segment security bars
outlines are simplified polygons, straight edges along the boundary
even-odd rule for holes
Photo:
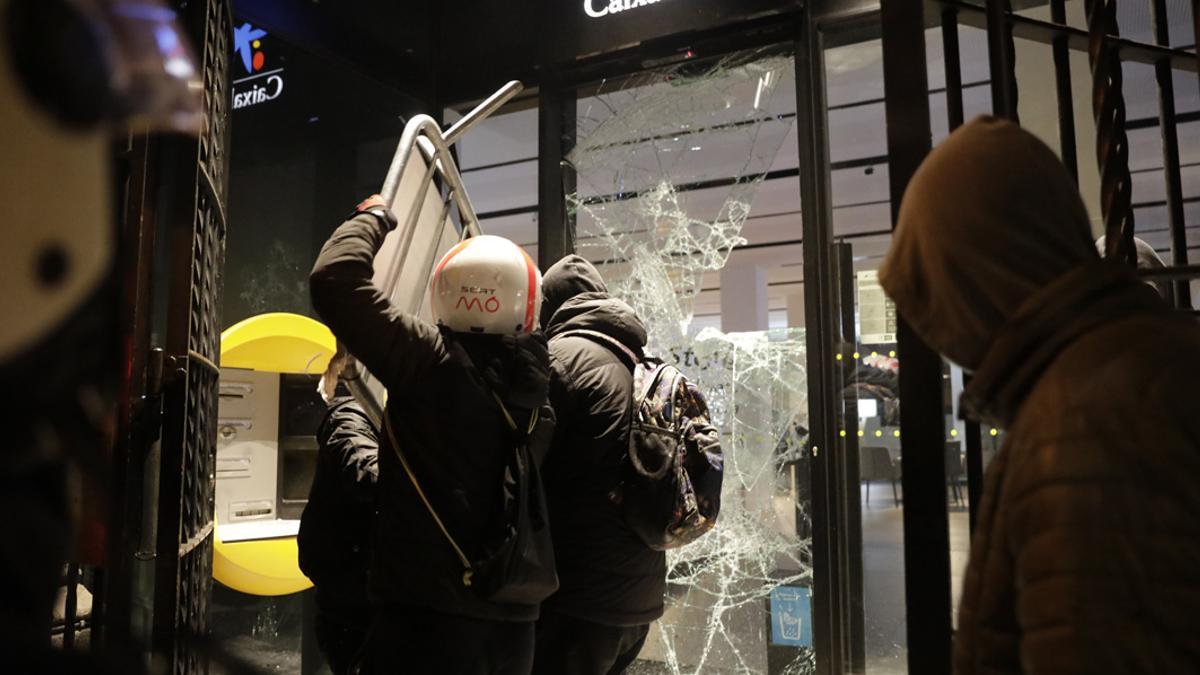
[[[1176,280],[1175,302],[1184,310],[1192,307],[1186,280],[1200,278],[1200,266],[1188,264],[1175,103],[1171,76],[1175,70],[1197,71],[1197,54],[1170,46],[1164,0],[1148,0],[1154,27],[1154,45],[1121,38],[1113,0],[1087,0],[1088,31],[1067,26],[1064,0],[1050,0],[1050,22],[1015,14],[1007,0],[986,0],[986,6],[955,0],[929,0],[923,4],[901,0],[881,0],[893,204],[897,205],[912,173],[930,149],[931,130],[926,92],[913,81],[924,83],[926,14],[940,17],[947,72],[947,100],[951,129],[962,123],[963,105],[957,34],[959,24],[987,28],[994,114],[1017,121],[1018,90],[1013,45],[1014,36],[1051,45],[1054,59],[1061,149],[1067,169],[1078,179],[1073,99],[1069,63],[1071,50],[1087,52],[1093,75],[1093,110],[1097,123],[1097,151],[1102,181],[1101,204],[1107,238],[1107,255],[1133,262],[1133,238],[1135,234],[1121,65],[1129,61],[1154,65],[1159,89],[1159,124],[1162,133],[1164,174],[1173,267],[1143,274],[1149,278]],[[941,387],[936,385],[928,348],[910,331],[901,330],[898,347],[905,366],[900,379],[904,403],[903,467],[907,500],[904,516],[906,550],[909,670],[915,673],[950,673],[950,632],[948,598],[950,582],[944,501],[918,500],[918,494],[943,495],[944,467],[920,448],[942,446],[933,436],[941,427]],[[973,524],[981,490],[982,458],[978,425],[967,426],[968,483]],[[1192,2],[1193,22],[1200,27],[1196,1]]]

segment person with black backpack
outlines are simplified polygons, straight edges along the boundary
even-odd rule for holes
[[[538,626],[534,673],[541,675],[621,674],[634,660],[647,639],[649,624],[663,615],[666,574],[665,549],[689,541],[712,526],[719,504],[696,505],[695,493],[671,479],[686,467],[646,457],[654,454],[637,451],[639,440],[652,440],[640,404],[656,397],[661,386],[671,387],[663,376],[675,373],[681,393],[692,391],[672,367],[645,358],[646,329],[630,305],[611,296],[597,269],[583,257],[570,255],[548,269],[543,284],[542,324],[550,338],[551,368],[550,397],[557,416],[554,438],[544,470],[561,589],[544,603]],[[695,473],[694,478],[720,493],[720,459],[715,430],[693,425],[711,436],[703,447],[716,450],[716,471]],[[690,498],[693,508],[676,508],[684,496]],[[671,446],[672,433],[658,448]],[[642,384],[643,392],[635,391],[635,382]]]
[[[369,673],[524,675],[531,669],[535,623],[541,601],[558,587],[538,465],[549,443],[554,417],[547,404],[549,357],[545,337],[536,330],[540,298],[540,274],[525,252],[506,238],[480,236],[465,239],[435,266],[430,291],[436,326],[396,309],[372,282],[374,257],[397,221],[382,199],[374,195],[335,231],[318,256],[309,280],[314,309],[354,357],[388,388],[387,406],[382,426],[375,544],[369,569],[369,592],[376,611],[358,668]]]
[[[346,360],[340,349],[325,379],[335,385],[322,393],[329,406],[317,431],[318,457],[308,501],[301,518],[298,540],[300,569],[315,585],[316,616],[315,629],[318,646],[334,675],[348,674],[356,656],[363,644],[373,615],[367,594],[367,572],[371,549],[371,533],[374,527],[377,490],[379,444],[378,431],[362,407],[342,388],[336,389],[337,378]]]

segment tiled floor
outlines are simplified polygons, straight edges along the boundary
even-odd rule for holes
[[[865,611],[867,674],[872,675],[888,675],[905,672],[905,636],[903,510],[893,502],[890,486],[879,483],[872,486],[870,502],[863,502],[864,605]],[[952,500],[949,517],[953,607],[956,615],[969,549],[968,514],[965,506],[955,506]]]

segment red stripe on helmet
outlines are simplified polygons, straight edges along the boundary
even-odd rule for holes
[[[470,243],[471,239],[466,239],[459,243],[446,254],[441,261],[435,271],[433,279],[435,283],[441,273],[448,263]]]
[[[537,287],[537,268],[528,254],[523,248],[518,247],[521,251],[526,262],[528,283],[525,328],[526,333],[532,332],[537,318],[535,314],[536,306],[536,298],[539,290]]]

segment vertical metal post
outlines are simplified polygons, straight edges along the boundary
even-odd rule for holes
[[[68,650],[73,649],[77,622],[77,589],[79,578],[79,565],[71,561],[67,566],[67,573],[65,579],[66,594],[65,598],[63,632],[63,649]]]
[[[964,108],[961,72],[961,58],[958,35],[957,9],[947,8],[942,15],[943,42],[949,129],[951,133],[964,123]],[[965,426],[967,482],[970,532],[974,532],[978,506],[981,497],[983,468],[982,461],[982,442],[980,425],[975,421],[967,420]]]
[[[575,218],[567,207],[566,196],[575,191],[575,171],[565,163],[565,158],[574,146],[576,131],[576,92],[572,89],[558,89],[546,83],[539,93],[538,128],[538,266],[544,271],[564,256],[575,252]]]
[[[1133,241],[1135,225],[1132,204],[1132,186],[1128,163],[1128,141],[1125,128],[1126,112],[1123,96],[1123,78],[1118,46],[1115,37],[1119,35],[1115,0],[1085,0],[1089,34],[1088,51],[1093,80],[1093,109],[1097,130],[1097,154],[1101,175],[1101,204],[1105,225],[1107,257],[1125,260],[1132,266],[1136,264],[1136,255]]]
[[[844,515],[839,530],[845,534],[838,538],[845,572],[845,582],[841,600],[845,609],[843,621],[847,643],[848,673],[865,673],[865,625],[860,451],[861,447],[857,398],[840,396],[847,434],[841,443],[838,480],[839,492],[843,495],[841,510]],[[855,314],[855,280],[852,245],[845,243],[835,243],[831,251],[837,263],[837,290],[840,319],[838,341],[843,347],[842,351],[854,352],[857,341]],[[842,391],[856,383],[856,366],[848,370],[849,375],[838,377],[837,390]]]
[[[965,439],[967,471],[968,506],[969,532],[973,535],[978,517],[978,513],[982,495],[984,470],[982,455],[982,432],[980,424],[973,420],[965,420]],[[964,383],[969,383],[969,376]]]
[[[842,513],[835,461],[840,403],[835,367],[835,294],[832,258],[832,215],[822,35],[814,22],[811,2],[801,10],[795,49],[795,66],[802,225],[810,442],[810,474],[813,511],[812,536],[813,566],[813,635],[819,673],[830,675],[848,670],[843,598],[845,568],[840,564],[837,525]]]
[[[1063,163],[1074,180],[1078,184],[1078,161],[1070,58],[1069,37],[1064,30],[1053,39],[1052,46],[1056,79],[1056,93],[1058,109],[1061,156]],[[1065,0],[1050,0],[1052,22],[1066,27]]]
[[[942,369],[940,357],[925,345],[902,317],[898,329],[898,350],[902,365],[900,376],[903,487],[906,502],[903,510],[908,663],[908,671],[925,675],[939,675],[951,673],[951,603],[948,520],[945,487]],[[881,0],[881,16],[884,77],[892,214],[895,223],[902,197],[912,176],[932,147],[924,32],[924,4],[907,0]]]
[[[113,456],[112,501],[107,543],[106,633],[103,640],[93,634],[94,644],[110,653],[114,659],[124,659],[134,650],[132,627],[135,561],[145,500],[142,461],[146,451],[148,418],[145,403],[148,361],[150,348],[155,240],[157,218],[154,206],[156,146],[148,135],[129,136],[117,152],[117,192],[121,209],[119,242],[121,279],[120,327],[121,377],[118,393],[118,433]]]
[[[1173,71],[1169,59],[1163,58],[1154,65],[1159,92],[1159,110],[1167,209],[1171,241],[1172,266],[1188,265],[1188,248],[1180,164],[1179,142],[1177,128],[1175,96],[1173,84]],[[1170,46],[1169,22],[1165,0],[1151,0],[1152,19],[1156,42],[1164,46]],[[1190,309],[1192,305],[1189,279],[1175,281],[1175,298],[1180,307]]]
[[[1011,11],[1011,0],[986,0],[987,28],[993,111],[996,116],[1019,122],[1018,109],[1018,89],[1015,74],[1015,47],[1009,15]]]
[[[958,24],[958,10],[950,7],[943,10],[942,17],[942,28],[948,119],[949,132],[953,132],[964,123],[964,109]]]

